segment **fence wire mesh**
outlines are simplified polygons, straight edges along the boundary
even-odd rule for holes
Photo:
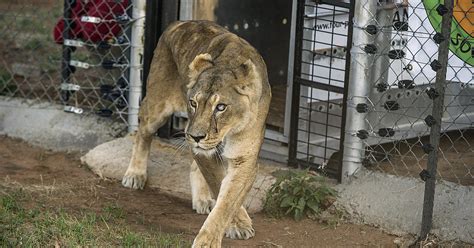
[[[420,176],[425,180],[428,155],[433,148],[429,142],[430,128],[437,122],[433,117],[433,103],[439,94],[435,88],[436,71],[447,66],[447,70],[440,139],[437,178],[465,185],[474,185],[474,91],[472,46],[474,42],[472,25],[474,9],[470,1],[455,1],[451,36],[444,38],[440,33],[442,16],[444,11],[438,1],[379,1],[375,7],[365,6],[370,19],[370,24],[361,26],[355,21],[354,28],[362,30],[372,36],[373,44],[358,44],[354,52],[361,53],[371,57],[370,64],[365,64],[371,79],[371,88],[368,96],[357,96],[367,98],[368,105],[348,106],[367,113],[365,120],[367,130],[349,130],[366,144],[366,156],[363,164],[368,168],[402,176]],[[438,46],[445,38],[451,43],[448,64],[441,64],[438,60]]]
[[[112,118],[127,125],[128,102],[127,97],[129,86],[130,30],[131,24],[134,20],[131,16],[132,3],[127,0],[55,0],[21,1],[5,0],[0,3],[0,50],[2,54],[0,61],[0,95],[5,100],[12,98],[29,99],[28,103],[47,102],[64,105],[66,111],[84,115],[93,114]]]
[[[295,92],[293,102],[294,144],[289,158],[320,168],[330,165],[331,157],[337,160],[341,136],[338,131],[343,128],[341,118],[347,120],[346,137],[356,137],[361,146],[346,139],[343,149],[357,151],[343,157],[344,162],[351,161],[361,162],[367,168],[402,176],[425,177],[428,155],[432,148],[429,140],[430,130],[436,121],[433,117],[433,103],[439,94],[434,87],[437,70],[447,67],[439,150],[438,178],[465,185],[474,185],[474,124],[473,35],[474,9],[471,1],[454,1],[451,37],[443,37],[440,32],[442,15],[446,11],[438,0],[401,0],[363,1],[360,13],[364,16],[355,16],[353,20],[349,20],[349,1],[299,1],[298,17],[303,21],[297,24],[300,31],[296,38],[300,43],[295,58]],[[358,93],[348,92],[347,109],[364,118],[355,126],[349,117],[342,114],[344,85],[349,68],[345,61],[351,58],[352,62],[350,69],[361,68],[364,82],[350,81],[364,87],[368,87],[367,91],[361,91],[354,86]],[[448,64],[440,64],[438,60],[438,46],[444,40],[450,40]],[[366,36],[364,42],[354,40],[352,49],[347,47],[347,38],[351,27],[354,33],[361,32]]]

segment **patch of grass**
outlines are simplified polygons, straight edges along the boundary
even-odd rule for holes
[[[107,204],[103,209],[104,214],[107,220],[108,219],[123,219],[125,215],[125,212],[123,208],[116,204]]]
[[[39,208],[28,209],[21,205],[21,195],[16,193],[0,195],[0,247],[50,247],[54,246],[67,247],[114,247],[118,246],[129,247],[181,247],[190,245],[179,235],[171,234],[166,234],[159,232],[137,232],[129,229],[124,218],[125,214],[124,210],[116,205],[106,206],[103,210],[104,214],[100,214],[87,210],[77,214],[72,214],[63,209],[54,210]]]
[[[305,215],[311,217],[317,215],[323,210],[328,207],[328,201],[332,200],[337,196],[337,192],[325,184],[325,180],[322,176],[317,176],[312,172],[308,170],[291,170],[276,176],[277,180],[271,187],[267,194],[264,209],[266,213],[273,217],[279,218],[283,216],[291,216],[296,220],[302,219]]]

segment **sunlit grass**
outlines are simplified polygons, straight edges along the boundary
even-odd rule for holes
[[[151,232],[139,232],[131,230],[125,221],[126,211],[116,204],[111,204],[104,207],[100,213],[85,211],[78,213],[71,213],[63,209],[46,209],[40,205],[29,208],[24,207],[21,201],[30,196],[20,190],[1,194],[0,199],[0,247],[69,247],[114,247],[118,246],[125,247],[185,247],[190,245],[179,235],[173,234],[165,234],[157,231]]]

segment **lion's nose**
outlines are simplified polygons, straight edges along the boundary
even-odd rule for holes
[[[197,143],[201,140],[205,138],[205,135],[193,135],[189,134],[191,138],[195,140]]]

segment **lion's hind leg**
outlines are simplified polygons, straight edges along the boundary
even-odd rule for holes
[[[164,124],[167,119],[173,112],[171,106],[166,106],[166,102],[156,103],[151,106],[149,102],[145,99],[143,103],[140,115],[141,115],[139,129],[136,134],[130,162],[128,168],[123,177],[122,182],[123,186],[134,189],[143,189],[147,178],[147,164],[150,151],[150,148],[154,133]],[[149,112],[150,108],[154,111]]]
[[[159,40],[150,69],[147,85],[147,94],[141,104],[139,116],[140,124],[136,135],[131,158],[129,166],[122,180],[123,186],[135,189],[143,189],[147,178],[147,165],[152,139],[155,133],[175,111],[180,111],[185,108],[185,102],[181,93],[181,80],[178,74],[176,64],[175,64],[170,50],[162,39]]]

